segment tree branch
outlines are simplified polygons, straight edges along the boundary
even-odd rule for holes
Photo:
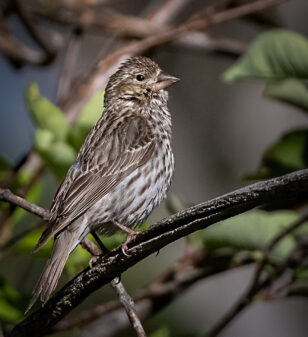
[[[284,176],[253,184],[222,196],[187,209],[176,214],[154,225],[147,230],[142,232],[133,240],[128,245],[130,255],[125,257],[120,248],[116,249],[104,256],[98,258],[97,263],[91,268],[87,268],[66,285],[40,309],[30,315],[13,329],[10,335],[12,337],[30,335],[34,337],[48,333],[55,324],[92,293],[135,264],[170,243],[178,239],[217,222],[239,214],[258,206],[271,204],[278,196],[280,200],[288,200],[300,194],[307,198],[308,182],[308,169],[288,174]]]
[[[118,49],[114,52],[108,55],[106,58],[100,59],[86,76],[81,76],[75,81],[75,85],[72,89],[75,93],[74,97],[69,96],[61,102],[61,107],[66,113],[69,120],[74,120],[82,107],[95,92],[106,85],[108,78],[117,67],[122,60],[133,55],[141,54],[154,47],[160,45],[170,42],[192,31],[197,30],[204,29],[212,25],[232,20],[269,8],[287,1],[288,0],[258,0],[253,2],[242,5],[235,8],[225,10],[209,15],[208,8],[196,14],[190,19],[176,27],[147,37],[136,42],[132,42]]]
[[[231,268],[235,268],[252,262],[252,259],[242,259],[235,264],[233,253],[220,254],[209,254],[202,248],[185,256],[177,261],[170,267],[161,274],[146,288],[138,292],[134,299],[138,316],[144,320],[166,307],[172,301],[178,296],[182,294],[191,286],[200,280]],[[129,322],[121,319],[123,316],[123,310],[121,310],[121,305],[119,301],[111,301],[83,311],[82,312],[61,321],[54,327],[53,332],[57,332],[70,330],[78,326],[82,326],[93,322],[92,326],[87,326],[86,331],[90,333],[92,337],[99,333],[100,337],[106,336],[110,337],[128,327]],[[107,325],[111,321],[121,321],[122,324],[111,327]]]
[[[146,334],[139,318],[137,314],[135,309],[135,305],[134,301],[125,289],[121,281],[120,280],[115,278],[110,283],[113,289],[117,292],[119,299],[125,310],[130,322],[132,326],[135,330],[138,337],[146,337]]]
[[[22,198],[14,194],[8,189],[4,189],[0,188],[0,200],[8,202],[12,204],[20,207],[31,213],[36,215],[44,219],[44,220],[48,220],[50,216],[49,212],[45,209]]]

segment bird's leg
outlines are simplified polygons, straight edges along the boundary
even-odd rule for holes
[[[107,254],[108,252],[109,254],[109,251],[103,243],[99,237],[96,233],[97,232],[92,231],[94,232],[91,232],[92,235],[95,240],[99,246],[101,250],[103,255]]]
[[[134,239],[138,234],[139,233],[131,229],[126,226],[114,221],[113,224],[126,233],[127,233],[127,235],[126,240],[122,243],[121,248],[122,251],[124,255],[129,256],[131,255],[127,253],[128,247],[128,243]]]
[[[96,254],[92,256],[89,262],[90,269],[94,265],[97,260],[99,256],[99,255],[103,254],[104,255],[108,253],[109,251],[105,246],[101,240],[100,239],[98,235],[93,231],[91,233],[93,237],[99,246],[99,247],[101,251],[97,256]]]

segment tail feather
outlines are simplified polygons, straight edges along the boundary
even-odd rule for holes
[[[40,297],[43,306],[45,304],[57,286],[58,282],[70,253],[74,248],[76,244],[76,232],[67,230],[60,233],[55,239],[51,255],[45,266],[33,292],[33,295],[25,312],[26,313],[28,312],[39,297]]]

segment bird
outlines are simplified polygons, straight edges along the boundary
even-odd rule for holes
[[[55,195],[50,210],[51,215],[46,229],[41,236],[33,251],[37,251],[54,236],[52,252],[32,293],[32,297],[26,310],[27,313],[39,297],[43,307],[54,291],[69,255],[88,234],[98,232],[105,236],[109,236],[119,231],[127,232],[127,237],[122,246],[122,252],[127,252],[127,244],[137,235],[135,229],[147,218],[152,211],[166,196],[171,183],[174,171],[174,157],[171,145],[172,131],[171,115],[167,107],[168,95],[167,88],[177,82],[178,78],[162,71],[155,62],[145,56],[134,56],[124,61],[115,73],[110,77],[105,89],[103,113],[97,123],[88,134],[77,156],[76,160],[69,169],[66,176]]]

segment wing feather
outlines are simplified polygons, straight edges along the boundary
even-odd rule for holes
[[[153,154],[155,147],[155,142],[149,133],[144,131],[149,129],[144,119],[135,119],[128,123],[117,125],[112,134],[96,143],[96,147],[90,152],[94,155],[90,159],[88,150],[86,159],[79,155],[79,162],[72,166],[56,195],[51,210],[54,215],[53,220],[42,235],[35,249],[35,252],[54,235],[60,231],[75,219],[80,216],[105,195],[111,191],[123,178],[131,173],[137,168],[145,164]],[[94,157],[98,150],[102,150],[105,148],[112,152],[108,155],[101,155],[99,161]],[[131,132],[131,128],[135,128],[135,133]],[[91,166],[91,161],[96,164]]]

